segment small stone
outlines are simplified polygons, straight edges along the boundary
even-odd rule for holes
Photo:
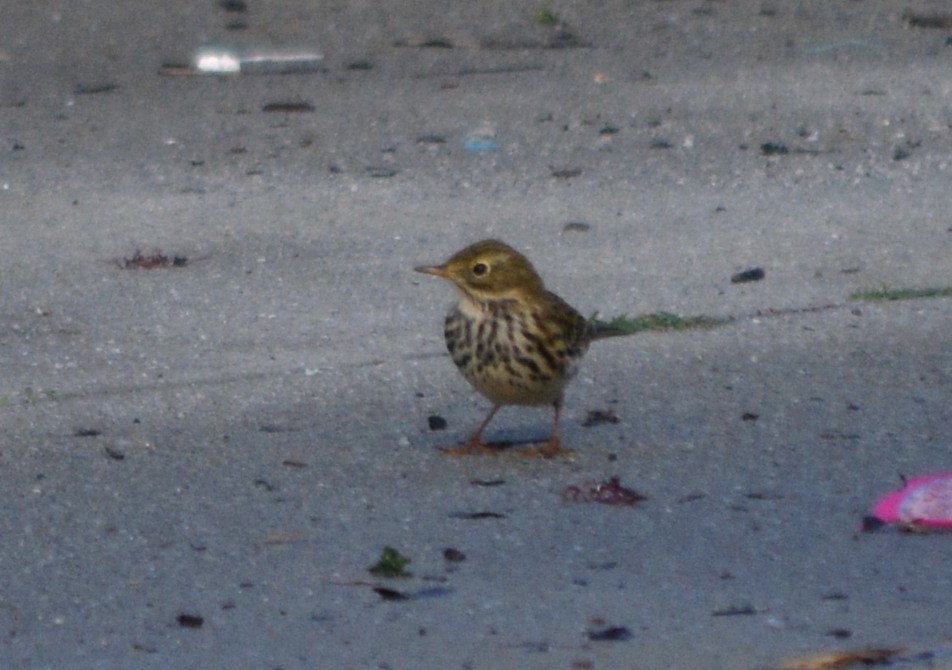
[[[762,280],[765,276],[765,271],[760,267],[757,267],[749,269],[736,273],[731,276],[731,283],[744,283]]]
[[[466,558],[465,554],[461,551],[452,547],[444,548],[443,555],[445,560],[449,562],[463,562]]]

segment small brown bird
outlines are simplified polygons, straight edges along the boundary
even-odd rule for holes
[[[445,320],[444,334],[449,353],[462,374],[476,389],[494,404],[490,413],[466,443],[445,451],[455,454],[495,451],[481,441],[481,435],[502,405],[552,405],[556,414],[551,438],[534,453],[549,457],[572,453],[560,447],[559,420],[565,387],[577,372],[578,364],[591,341],[628,333],[600,322],[588,321],[560,297],[546,289],[541,278],[525,256],[502,242],[490,239],[475,243],[459,251],[441,265],[415,267],[416,271],[445,278],[458,288],[458,303],[451,308]]]

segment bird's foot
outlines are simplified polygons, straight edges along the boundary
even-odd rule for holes
[[[439,451],[445,455],[454,456],[483,455],[498,455],[500,452],[500,448],[483,442],[478,439],[472,438],[461,444],[450,447],[439,447]]]

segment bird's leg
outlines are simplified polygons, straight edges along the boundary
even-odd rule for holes
[[[484,430],[489,424],[498,410],[500,409],[500,405],[494,405],[488,415],[480,425],[473,435],[464,443],[453,447],[448,447],[439,449],[445,454],[457,456],[478,453],[498,454],[498,450],[482,442],[481,435]]]
[[[554,424],[552,433],[548,440],[542,445],[528,451],[526,455],[537,455],[545,458],[562,457],[569,457],[574,453],[569,449],[561,447],[559,428],[562,399],[560,398],[553,403],[554,411]]]

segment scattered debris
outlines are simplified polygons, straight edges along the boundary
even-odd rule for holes
[[[178,267],[186,267],[189,263],[188,258],[183,256],[177,256],[170,257],[164,254],[160,251],[147,256],[142,254],[138,248],[130,258],[116,259],[115,262],[120,269],[144,269],[148,270],[161,268]]]
[[[380,558],[377,563],[367,570],[372,574],[389,578],[404,578],[409,577],[413,574],[404,569],[412,560],[402,555],[395,549],[387,545],[383,550]]]
[[[911,27],[924,28],[947,29],[952,29],[952,13],[922,13],[909,10],[903,14],[903,18]]]
[[[315,111],[315,107],[311,103],[305,102],[275,102],[265,104],[261,110],[266,113],[310,113]]]
[[[745,283],[763,280],[765,276],[765,271],[760,267],[755,267],[733,274],[731,277],[731,283]]]
[[[289,468],[301,469],[307,467],[307,463],[299,460],[291,459],[286,459],[282,461],[282,465]]]
[[[360,580],[354,581],[334,581],[331,583],[347,586],[354,586],[369,587],[385,601],[404,601],[428,599],[439,597],[443,597],[452,593],[452,590],[447,588],[438,586],[425,588],[415,592],[407,592],[384,586],[377,583]]]
[[[907,159],[912,156],[912,150],[917,147],[906,145],[895,146],[892,157],[894,161],[902,161]]]
[[[903,488],[888,495],[879,501],[874,509],[873,518],[884,523],[901,523],[913,529],[923,527],[952,528],[952,472],[918,477],[905,482]]]
[[[593,502],[610,505],[633,505],[648,498],[647,497],[631,489],[621,486],[619,477],[613,477],[601,483],[585,482],[579,485],[571,485],[565,488],[562,493],[563,500],[574,502]]]
[[[505,484],[505,480],[501,479],[483,480],[476,479],[474,480],[470,480],[470,484],[474,486],[491,487],[500,486]]]
[[[285,424],[271,423],[267,423],[260,426],[258,431],[269,434],[275,434],[295,432],[298,430]]]
[[[743,605],[741,606],[734,606],[713,611],[711,616],[715,617],[746,616],[755,615],[760,612],[750,605]]]
[[[591,410],[587,412],[586,417],[582,423],[582,427],[590,427],[608,423],[609,424],[617,424],[621,420],[613,410]]]
[[[783,495],[777,493],[757,491],[745,493],[744,497],[749,500],[780,500],[785,499]]]
[[[417,138],[417,144],[428,145],[432,146],[441,145],[446,143],[446,139],[443,135],[435,134],[427,134]]]
[[[698,501],[696,500],[701,500],[707,497],[707,495],[703,493],[690,493],[679,498],[675,501],[679,504],[683,504]]]
[[[576,233],[587,232],[591,229],[591,225],[587,223],[583,222],[569,222],[563,225],[563,233]]]
[[[385,600],[405,601],[408,600],[419,600],[443,597],[451,593],[453,590],[442,587],[433,587],[422,589],[418,591],[410,593],[399,591],[385,587],[376,586],[372,589]]]
[[[559,179],[569,179],[577,177],[582,174],[582,169],[578,168],[564,168],[562,169],[555,169],[551,170],[550,175],[551,177]]]
[[[427,421],[428,419],[428,426],[431,431],[438,431],[445,430],[447,426],[447,421],[442,417],[438,415],[429,415]]]
[[[399,170],[395,168],[387,166],[369,166],[365,168],[365,173],[372,178],[390,178],[396,176],[399,172]]]
[[[469,133],[464,143],[464,150],[477,153],[494,151],[500,148],[500,145],[496,139],[497,133],[495,126],[490,123],[485,123],[480,126]]]
[[[278,47],[266,46],[246,48],[241,48],[229,45],[214,44],[201,47],[194,54],[191,66],[164,66],[160,72],[164,74],[189,75],[202,74],[284,74],[320,71],[320,63],[323,59],[323,54],[316,50],[308,48]]]
[[[114,460],[124,460],[125,456],[125,452],[118,448],[110,445],[104,447],[105,454],[110,458]]]
[[[824,594],[821,596],[821,600],[826,601],[840,601],[849,599],[849,595],[845,593],[837,591],[833,591]]]
[[[276,488],[276,486],[267,480],[263,478],[258,478],[253,481],[254,486],[268,492],[273,492]]]
[[[763,155],[785,155],[789,153],[789,149],[785,144],[770,142],[761,144],[760,148]]]
[[[587,634],[588,639],[592,641],[627,641],[634,637],[633,633],[625,626],[610,626],[605,628],[589,630]]]
[[[185,613],[180,613],[176,618],[177,623],[182,627],[187,628],[201,628],[204,622],[204,618],[202,616]]]
[[[443,550],[443,556],[445,560],[452,563],[456,563],[464,561],[466,557],[464,553],[456,548],[448,547]]]
[[[503,519],[508,517],[504,514],[490,511],[481,511],[477,512],[455,512],[448,514],[448,518],[467,520],[498,519]]]
[[[120,88],[119,85],[111,83],[106,83],[102,84],[97,84],[89,85],[79,84],[74,89],[74,95],[90,95],[111,92]]]
[[[381,596],[381,598],[387,601],[402,601],[409,600],[410,596],[403,592],[394,589],[378,586],[373,587],[374,592]]]
[[[101,435],[102,433],[100,430],[92,428],[77,428],[72,435],[75,437],[96,437]]]
[[[744,412],[741,417],[743,421],[748,421],[755,422],[759,419],[759,415],[755,413],[749,412]]]
[[[874,516],[865,516],[862,521],[861,526],[861,531],[870,533],[877,532],[887,526],[888,524],[882,520]]]
[[[434,36],[430,37],[421,35],[412,35],[404,39],[397,40],[393,43],[393,47],[426,48],[451,49],[457,46],[452,39],[440,36]]]

